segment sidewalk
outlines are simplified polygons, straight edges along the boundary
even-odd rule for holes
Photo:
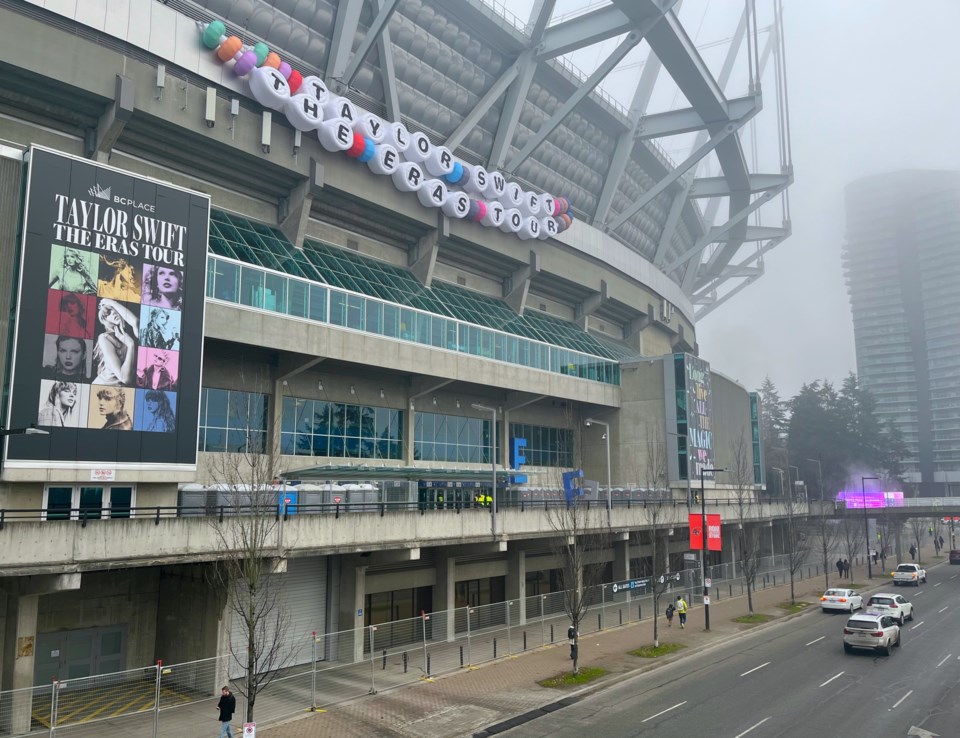
[[[710,606],[711,632],[704,631],[704,611],[701,605],[690,610],[686,629],[680,629],[676,617],[672,628],[667,628],[664,616],[660,617],[659,641],[683,643],[687,648],[661,659],[648,660],[630,656],[628,651],[653,643],[653,623],[649,620],[580,637],[580,667],[601,667],[609,673],[585,689],[568,692],[540,687],[536,682],[570,669],[569,649],[566,641],[485,665],[442,676],[435,679],[369,696],[258,731],[263,738],[368,738],[373,735],[388,738],[452,738],[471,735],[486,736],[498,732],[497,725],[520,716],[576,694],[601,689],[623,675],[650,670],[669,660],[686,657],[757,627],[736,623],[732,619],[748,613],[746,595],[723,599]],[[874,566],[874,578],[868,581],[866,562],[853,567],[851,579],[838,580],[835,569],[830,573],[831,586],[858,584],[864,594],[892,587],[889,574]],[[785,612],[776,606],[790,599],[789,582],[754,593],[754,612],[773,615],[782,621]],[[817,604],[824,588],[823,574],[819,577],[796,582],[796,599]],[[923,560],[933,567],[946,559],[934,559],[932,545],[923,549]],[[895,565],[888,557],[888,567]]]

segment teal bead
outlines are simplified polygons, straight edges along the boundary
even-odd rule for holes
[[[225,35],[226,31],[225,24],[219,20],[215,20],[208,24],[204,30],[202,36],[202,42],[208,49],[215,49],[219,46],[221,38]]]
[[[269,53],[269,47],[264,42],[260,42],[254,45],[253,49],[257,59],[256,66],[261,66]]]

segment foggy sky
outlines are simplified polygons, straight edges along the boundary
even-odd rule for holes
[[[960,0],[785,0],[784,17],[795,179],[791,190],[793,235],[765,257],[766,274],[697,324],[701,355],[715,368],[754,390],[769,374],[785,399],[796,393],[802,383],[825,377],[837,383],[856,366],[852,323],[840,261],[845,229],[844,185],[862,176],[901,169],[960,169],[960,53],[956,49],[956,30],[960,25]]]

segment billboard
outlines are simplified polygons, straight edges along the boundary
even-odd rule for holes
[[[720,514],[709,514],[705,516],[706,527],[707,551],[722,551],[721,518]],[[702,550],[704,546],[704,515],[691,513],[687,516],[690,533],[690,550]]]
[[[7,439],[5,462],[11,468],[71,466],[195,465],[203,337],[204,289],[210,204],[208,196],[35,146],[26,157],[28,167],[16,309],[16,328],[6,428],[38,426],[50,435],[12,435]]]
[[[712,396],[710,368],[709,363],[698,357],[688,354],[674,354],[673,359],[673,372],[665,372],[665,387],[666,415],[669,423],[676,422],[678,478],[693,480],[700,476],[700,470],[714,467],[714,455],[712,425]],[[713,472],[704,475],[706,479],[713,479]]]

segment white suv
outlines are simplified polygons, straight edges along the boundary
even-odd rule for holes
[[[855,649],[868,649],[877,651],[889,656],[891,647],[900,647],[901,635],[900,627],[892,616],[874,612],[866,612],[851,617],[847,622],[843,630],[844,651],[849,654]]]
[[[905,621],[912,621],[914,617],[914,605],[899,594],[881,592],[871,596],[866,606],[867,611],[889,615],[895,619],[902,628]]]

